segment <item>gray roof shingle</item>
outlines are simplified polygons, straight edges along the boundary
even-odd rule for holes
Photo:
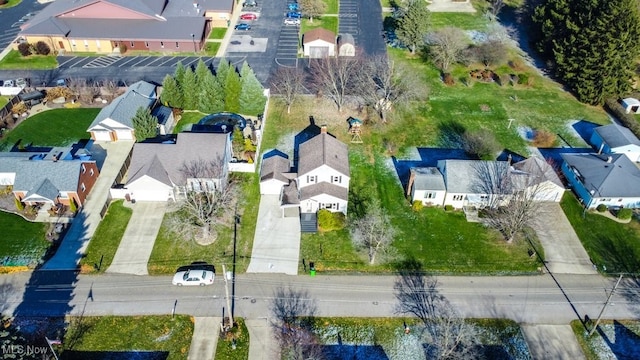
[[[299,145],[299,167],[298,172],[299,176],[303,176],[308,173],[318,168],[324,164],[346,176],[350,176],[349,162],[347,145],[343,143],[327,133],[322,133]]]
[[[543,182],[548,181],[563,188],[564,185],[551,165],[547,163],[544,159],[535,156],[513,164],[513,169],[525,174],[530,175],[527,183],[529,186],[533,185],[537,185]]]
[[[632,162],[623,154],[609,154],[605,155],[589,154],[561,154],[566,164],[578,172],[582,179],[582,182],[588,191],[593,191],[594,196],[599,197],[640,197],[640,171],[636,165]],[[610,157],[611,162],[607,162]]]
[[[437,168],[433,167],[420,167],[416,168],[412,168],[411,170],[415,175],[415,177],[413,185],[415,190],[446,190],[444,179],[442,174]]]
[[[156,100],[155,85],[149,83],[144,81],[140,81],[131,85],[125,93],[113,100],[113,102],[102,109],[89,127],[88,131],[90,131],[107,119],[111,119],[123,125],[122,128],[134,129],[133,118],[140,107],[147,108],[151,107]]]
[[[473,194],[481,192],[480,189],[486,187],[481,178],[480,173],[484,169],[495,169],[496,172],[504,171],[510,165],[505,161],[464,160],[440,160],[437,167],[445,170],[442,171],[447,192],[454,193],[464,193]]]
[[[609,124],[611,125],[602,126],[595,128],[594,131],[597,132],[607,145],[612,148],[615,148],[627,145],[636,145],[640,146],[640,140],[632,133],[630,129],[624,127],[617,124]]]
[[[303,187],[300,191],[300,200],[307,200],[319,195],[325,194],[344,200],[348,200],[348,190],[347,188],[325,182],[321,182],[313,185]]]
[[[49,180],[54,187],[61,191],[77,191],[79,183],[79,177],[82,165],[85,161],[58,161],[26,160],[18,158],[14,158],[15,163],[13,168],[16,174],[14,186],[15,191],[37,192],[44,180]]]
[[[170,186],[186,185],[186,178],[181,169],[185,163],[193,161],[222,161],[224,166],[229,161],[227,151],[229,138],[229,134],[213,133],[190,133],[184,132],[178,134],[175,143],[138,143],[134,144],[127,185],[144,176],[148,176]]]
[[[290,163],[289,159],[279,155],[276,155],[263,159],[261,169],[260,177],[260,181],[263,181],[273,179],[279,180],[285,183],[289,183],[289,179],[282,174],[290,172]]]

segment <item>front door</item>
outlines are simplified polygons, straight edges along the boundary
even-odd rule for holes
[[[64,49],[64,45],[63,41],[59,41],[59,48],[64,50],[65,48]]]

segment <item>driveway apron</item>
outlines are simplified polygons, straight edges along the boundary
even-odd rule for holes
[[[106,271],[112,273],[122,273],[138,275],[148,275],[147,264],[149,259],[166,210],[167,202],[141,202],[139,201],[131,205],[133,212],[112,263]]]
[[[522,328],[524,336],[529,346],[532,359],[570,359],[575,360],[586,359],[578,343],[570,325],[529,325],[523,324]]]
[[[278,195],[262,195],[261,198],[253,245],[252,256],[247,272],[264,273],[283,273],[291,275],[297,275],[300,249],[300,222],[299,217],[282,217],[282,212],[279,205],[279,199]]]
[[[536,232],[545,252],[545,259],[549,270],[553,273],[578,274],[597,274],[589,257],[563,211],[558,203],[542,203],[532,222],[532,226]]]
[[[55,254],[41,269],[45,270],[63,270],[76,269],[98,225],[102,219],[100,214],[107,201],[109,194],[109,190],[114,182],[118,173],[131,150],[134,142],[128,141],[120,141],[116,142],[95,142],[90,150],[97,157],[106,154],[106,159],[96,159],[100,170],[100,174],[83,207],[74,219],[72,224]]]
[[[250,339],[249,355],[248,360],[265,360],[280,359],[279,349],[273,336],[273,332],[270,326],[269,320],[266,317],[261,319],[255,319],[251,320],[247,319],[245,322],[249,333]]]
[[[223,319],[219,317],[194,317],[195,322],[194,326],[194,330],[188,356],[187,360],[209,360],[213,359],[216,351],[217,343],[219,336],[220,325]]]

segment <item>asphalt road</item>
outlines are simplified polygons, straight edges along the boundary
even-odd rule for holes
[[[26,0],[13,7],[6,9],[0,9],[0,50],[1,50],[8,46],[16,37],[20,29],[19,27],[32,16],[34,12],[38,12],[46,6],[34,0]]]
[[[72,272],[39,271],[35,272],[0,276],[0,284],[11,284],[13,288],[5,304],[6,310],[18,315],[34,315],[49,316],[65,314],[112,315],[170,314],[175,303],[177,312],[197,316],[220,316],[226,304],[223,277],[218,276],[213,286],[192,288],[171,286],[171,276],[154,276],[146,277],[123,275],[78,276]],[[509,318],[524,324],[565,324],[574,319],[589,317],[596,318],[616,280],[595,275],[565,275],[553,277],[549,274],[537,276],[502,277],[438,277],[438,291],[460,310],[465,317],[489,318]],[[237,275],[235,314],[250,319],[262,319],[269,316],[269,304],[277,287],[287,287],[307,291],[309,300],[318,303],[318,316],[397,317],[397,302],[394,291],[395,276],[331,276],[319,274],[315,277],[262,274]],[[605,314],[605,318],[625,319],[637,318],[640,313],[638,302],[640,288],[636,281],[624,279]]]

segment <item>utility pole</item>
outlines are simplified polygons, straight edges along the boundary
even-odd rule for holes
[[[232,275],[232,294],[231,298],[232,302],[230,310],[231,310],[231,315],[235,317],[235,293],[236,271],[236,255],[237,233],[237,226],[240,221],[240,219],[237,213],[237,204],[236,204],[234,216],[234,229],[233,248],[233,252]]]
[[[615,285],[612,290],[609,294],[607,299],[603,307],[600,312],[594,325],[591,330],[590,329],[589,336],[590,336],[594,333],[598,326],[602,316],[606,308],[609,304],[609,303],[617,288],[622,279],[623,275],[621,273]]]
[[[227,278],[226,273],[226,268],[224,264],[222,266],[223,270],[223,274],[225,283],[225,288],[227,307],[229,309],[231,309],[231,299],[229,295],[229,291]],[[229,311],[229,318],[228,316],[229,323],[229,327],[230,329],[233,325],[233,316],[231,311]]]

